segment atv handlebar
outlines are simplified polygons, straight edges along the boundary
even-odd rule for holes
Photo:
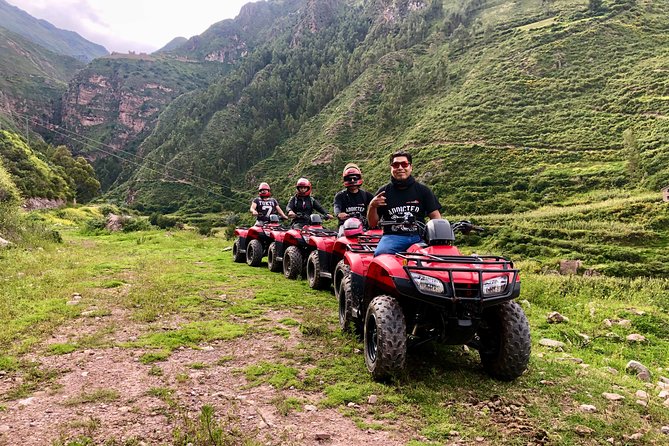
[[[484,232],[484,228],[477,226],[466,220],[462,220],[451,224],[452,230],[455,232],[459,232],[466,235],[473,231],[480,232]]]
[[[417,231],[423,236],[427,226],[423,221],[417,220],[414,215],[406,215],[400,218],[379,222],[378,226],[382,227],[387,226],[395,226],[400,225],[406,228]],[[484,232],[484,228],[473,224],[467,220],[450,223],[453,233],[458,232],[464,235],[469,235],[472,231],[479,232]]]
[[[362,213],[358,212],[350,212],[352,213],[347,213],[348,217],[347,216],[344,220],[340,220],[342,223],[352,218],[354,218],[359,219],[362,223],[364,227],[368,227],[368,221],[366,217],[367,216]]]

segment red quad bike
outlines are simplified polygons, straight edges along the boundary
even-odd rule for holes
[[[282,271],[282,265],[285,248],[284,241],[285,234],[292,228],[281,226],[277,226],[272,228],[269,232],[270,243],[267,251],[268,265],[268,269],[273,272],[278,272]]]
[[[278,215],[272,214],[269,222],[266,222],[261,225],[256,225],[248,228],[246,235],[246,261],[249,266],[259,266],[263,257],[268,254],[268,249],[273,240],[271,236],[273,231],[284,231],[288,229],[280,226]]]
[[[296,279],[304,273],[305,269],[305,263],[310,254],[317,246],[321,246],[322,241],[320,239],[328,239],[335,240],[337,232],[322,227],[322,217],[318,214],[310,214],[310,224],[300,227],[296,227],[286,232],[283,238],[283,246],[285,250],[282,257],[284,276],[289,279]]]
[[[354,332],[360,339],[363,335],[363,317],[359,315],[359,299],[356,300],[355,296],[362,296],[364,280],[358,280],[365,277],[368,268],[374,257],[374,252],[382,235],[380,230],[372,230],[358,235],[354,241],[338,239],[334,248],[334,256],[342,255],[335,268],[333,282],[335,294],[338,300],[339,322],[341,329],[346,332]],[[357,306],[353,307],[354,302]]]
[[[278,223],[279,219],[278,215],[270,215],[270,221],[262,224],[249,227],[242,226],[235,229],[234,233],[237,237],[232,248],[233,261],[237,263],[241,263],[245,261],[250,265],[257,266],[256,264],[249,263],[248,255],[247,253],[249,242],[259,237],[260,232],[265,233],[265,229],[270,230],[275,227],[279,227]],[[255,243],[253,247],[258,247]],[[259,263],[262,256],[257,262]],[[251,254],[254,256],[258,254]]]
[[[237,263],[241,263],[245,261],[246,255],[246,245],[247,235],[249,228],[244,226],[235,228],[234,233],[237,237],[233,245],[232,250],[233,261]]]
[[[306,276],[310,287],[314,289],[326,289],[333,280],[335,293],[337,295],[341,279],[341,273],[338,277],[336,273],[338,264],[350,249],[359,250],[362,244],[375,247],[382,234],[382,230],[376,229],[371,230],[367,229],[366,218],[358,213],[350,215],[340,228],[339,237],[335,240],[328,238],[316,238],[312,239],[315,248],[308,257],[306,265]],[[340,268],[339,272],[344,271]]]
[[[421,228],[424,242],[414,244],[406,252],[381,255],[370,260],[367,253],[350,252],[346,259],[350,268],[348,276],[344,274],[340,288],[340,323],[345,327],[351,324],[363,333],[364,355],[367,368],[376,380],[385,379],[404,368],[407,349],[432,341],[453,345],[464,344],[478,350],[484,370],[495,378],[510,381],[520,376],[527,368],[531,348],[529,325],[522,308],[513,300],[520,295],[519,273],[508,258],[494,256],[462,255],[454,245],[455,232],[468,233],[472,230],[482,230],[466,221],[457,222],[452,225],[446,220],[436,219],[424,224],[414,221],[384,222],[380,224],[399,224]],[[341,300],[342,294],[345,298],[343,314]]]

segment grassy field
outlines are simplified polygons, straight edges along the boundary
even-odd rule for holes
[[[13,249],[0,251],[0,380],[0,421],[19,400],[43,392],[59,393],[58,380],[42,362],[45,358],[115,348],[135,352],[149,375],[161,375],[176,352],[198,348],[204,343],[216,341],[230,346],[272,333],[286,339],[282,352],[236,370],[246,389],[269,384],[275,393],[276,412],[285,417],[302,410],[307,395],[318,400],[318,409],[333,409],[362,430],[396,430],[404,433],[409,445],[465,444],[506,445],[549,444],[554,445],[667,444],[669,437],[660,430],[669,424],[668,397],[660,398],[658,382],[669,375],[669,360],[666,346],[669,339],[669,281],[662,279],[634,279],[546,275],[526,272],[534,269],[531,261],[520,262],[524,289],[519,300],[530,321],[534,347],[528,372],[513,383],[498,382],[483,374],[476,352],[456,347],[429,346],[409,356],[407,372],[389,384],[374,383],[365,369],[361,342],[338,331],[335,300],[331,292],[312,291],[304,281],[293,282],[267,270],[233,263],[228,248],[232,242],[219,237],[204,237],[192,231],[152,231],[85,236],[75,227],[60,226],[64,242],[33,250]],[[235,440],[196,434],[225,421],[212,415],[210,406],[203,406],[200,417],[177,423],[171,444],[259,444],[251,431],[239,430]],[[128,315],[128,322],[142,328],[135,339],[117,343],[112,335],[122,327],[115,326],[93,333],[73,333],[63,342],[47,342],[54,333],[82,318],[106,318],[121,311]],[[77,406],[95,401],[110,404],[124,397],[113,391],[69,395],[62,405]],[[66,445],[103,444],[96,429],[103,420],[77,436],[65,436],[52,443]],[[178,413],[179,407],[171,398],[178,383],[151,389],[151,395],[169,401],[166,412]],[[639,361],[651,370],[649,383],[626,371],[629,360]],[[560,325],[547,322],[547,315],[556,310],[569,319]],[[124,441],[105,437],[106,444],[141,444],[142,437]],[[564,342],[561,348],[545,347],[540,341],[545,338]],[[272,311],[286,314],[278,323],[268,316]],[[606,392],[625,397],[617,402],[604,398]],[[641,342],[626,340],[632,333],[644,336]],[[196,361],[192,370],[215,365]],[[290,328],[299,327],[299,343],[295,340]],[[375,405],[366,404],[371,394],[379,398]],[[86,305],[72,305],[77,294]],[[588,412],[581,405],[593,405],[596,411]]]

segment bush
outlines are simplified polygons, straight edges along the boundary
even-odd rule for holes
[[[149,218],[149,223],[152,225],[157,226],[162,229],[172,228],[177,226],[181,223],[179,219],[174,217],[170,217],[163,215],[159,213],[153,213]]]
[[[122,223],[123,226],[122,231],[125,232],[130,232],[150,230],[151,226],[150,222],[146,218],[124,216]]]
[[[122,213],[120,209],[116,206],[111,204],[107,204],[100,206],[100,211],[104,217],[112,213],[118,215]]]
[[[80,232],[84,235],[97,235],[101,233],[106,230],[106,219],[104,218],[97,217],[86,220]]]
[[[212,226],[210,222],[206,222],[199,225],[198,226],[198,231],[200,235],[209,236],[212,234]]]

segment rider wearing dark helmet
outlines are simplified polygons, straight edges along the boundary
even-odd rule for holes
[[[252,215],[256,217],[256,225],[261,225],[266,222],[270,222],[270,215],[277,214],[283,219],[287,219],[287,218],[276,199],[271,197],[271,189],[268,183],[262,182],[258,187],[258,197],[254,198],[251,204],[250,211]]]
[[[334,213],[337,217],[340,225],[353,214],[354,216],[366,218],[366,214],[369,203],[373,199],[373,195],[367,191],[362,189],[363,180],[360,168],[356,164],[350,163],[344,167],[342,174],[343,184],[346,189],[339,191],[334,198]]]
[[[296,184],[296,193],[290,200],[287,206],[288,217],[292,218],[292,223],[295,225],[302,226],[310,223],[310,216],[313,212],[315,210],[320,213],[328,216],[329,219],[334,217],[326,211],[318,201],[311,196],[312,187],[310,181],[305,178],[299,178]]]

